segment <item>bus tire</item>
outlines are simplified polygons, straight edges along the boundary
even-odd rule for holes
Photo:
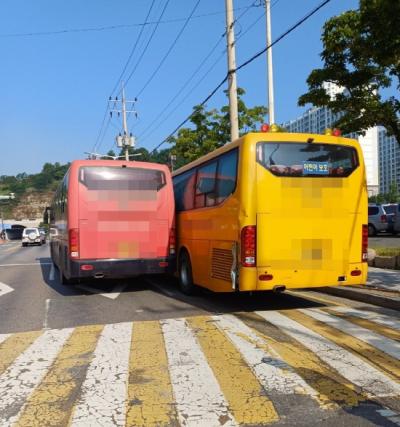
[[[59,275],[59,280],[61,284],[65,286],[69,286],[73,284],[74,283],[73,280],[69,279],[66,278],[62,269],[61,267],[62,266],[58,267]]]
[[[180,253],[179,260],[179,272],[178,270],[179,276],[179,281],[180,289],[184,294],[188,295],[192,295],[195,290],[195,286],[193,281],[192,270],[191,264],[190,257],[186,250],[184,250]]]

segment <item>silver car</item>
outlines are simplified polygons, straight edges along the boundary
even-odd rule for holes
[[[380,232],[388,232],[388,220],[386,212],[382,205],[368,205],[368,236],[374,236]]]
[[[41,233],[39,229],[37,228],[26,228],[23,230],[22,237],[22,246],[27,246],[31,244],[39,245],[40,246],[45,243],[46,243],[46,238],[45,234]]]

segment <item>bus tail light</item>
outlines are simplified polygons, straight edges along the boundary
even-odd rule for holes
[[[176,239],[175,228],[171,228],[169,238],[169,254],[171,255],[175,255],[176,251]]]
[[[247,267],[256,267],[256,226],[252,225],[250,226],[246,226],[242,229],[241,234],[241,260],[242,266]]]
[[[75,258],[79,257],[79,229],[70,229],[69,232],[69,248],[71,258]]]
[[[368,260],[368,225],[364,224],[362,226],[362,262],[367,262]]]

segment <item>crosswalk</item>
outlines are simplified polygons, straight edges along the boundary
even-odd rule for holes
[[[393,316],[342,306],[320,308],[249,312],[138,322],[86,326],[0,335],[0,426],[210,426],[273,425],[317,425],[331,420],[331,425],[400,425],[400,318]]]

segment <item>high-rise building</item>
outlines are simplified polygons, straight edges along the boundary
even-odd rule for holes
[[[313,107],[296,119],[281,125],[290,132],[323,134],[326,128],[332,128],[334,123],[339,119],[341,114],[335,114],[326,107]],[[354,134],[348,136],[358,140],[363,151],[366,168],[367,181],[368,191],[369,195],[374,195],[379,193],[379,177],[378,148],[378,127],[374,127],[367,130],[365,136]],[[332,99],[338,93],[342,92],[342,89],[332,83],[328,83],[323,86]],[[400,173],[400,169],[397,171]]]
[[[385,128],[379,128],[379,173],[380,193],[388,193],[390,189],[391,184],[396,184],[399,192],[400,188],[400,147],[394,136],[388,136]]]

